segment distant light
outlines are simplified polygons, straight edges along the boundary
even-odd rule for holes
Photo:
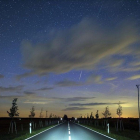
[[[77,120],[77,118],[74,119]]]
[[[62,118],[61,119],[62,121]]]

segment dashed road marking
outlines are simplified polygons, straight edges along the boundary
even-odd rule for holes
[[[71,140],[70,131],[70,126],[68,121],[68,131],[69,137],[68,135],[69,140]]]

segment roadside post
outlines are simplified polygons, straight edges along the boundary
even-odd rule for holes
[[[107,125],[107,130],[109,134],[109,122]]]
[[[31,135],[31,131],[33,131],[31,129],[32,123],[29,123],[29,130]]]

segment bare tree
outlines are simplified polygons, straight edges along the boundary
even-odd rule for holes
[[[46,109],[46,119],[48,116],[47,115],[48,111]]]
[[[52,118],[52,112],[49,117],[50,118]]]
[[[97,120],[99,117],[98,111],[99,113],[98,109],[95,116]]]
[[[93,112],[91,112],[90,119],[91,119],[95,118],[93,116]]]
[[[41,109],[40,116],[38,117],[43,118],[43,113],[42,115],[43,109],[42,107]]]
[[[13,100],[12,107],[10,109],[10,113],[8,110],[7,112],[9,116],[9,117],[13,118],[15,116],[19,116],[19,115],[18,111],[17,113],[18,109],[17,103],[16,103],[18,98],[14,98]]]
[[[15,131],[17,135],[16,123],[14,119],[13,120],[14,116],[19,116],[19,115],[18,111],[17,113],[18,109],[17,103],[16,103],[18,98],[14,98],[12,103],[12,107],[10,109],[10,113],[8,110],[7,112],[10,118],[11,116],[12,119],[10,123],[9,130],[9,134],[10,132],[13,133],[13,129],[15,128]]]
[[[102,113],[105,118],[109,118],[107,117],[111,116],[111,114],[109,110],[109,109],[108,105],[105,109],[106,110]]]
[[[119,104],[121,104],[119,100],[117,111],[116,113],[119,117],[120,118],[122,114],[122,106]]]
[[[29,116],[30,118],[34,118],[35,114],[35,109],[33,105],[30,112],[31,114]]]

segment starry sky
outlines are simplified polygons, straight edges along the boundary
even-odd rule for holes
[[[139,95],[135,84],[140,84],[140,0],[55,0],[0,0],[0,117],[8,117],[7,110],[10,109],[13,98],[18,98],[17,104],[19,109],[20,117],[28,117],[31,107],[35,106],[36,117],[38,117],[42,107],[44,116],[47,109],[48,115],[52,113],[58,116],[62,116],[66,114],[70,117],[88,116],[92,111],[94,116],[97,110],[99,110],[99,118],[103,117],[102,113],[107,105],[108,106],[112,117],[117,117],[116,112],[119,100],[123,108],[123,113],[122,117],[138,117],[137,96]]]

